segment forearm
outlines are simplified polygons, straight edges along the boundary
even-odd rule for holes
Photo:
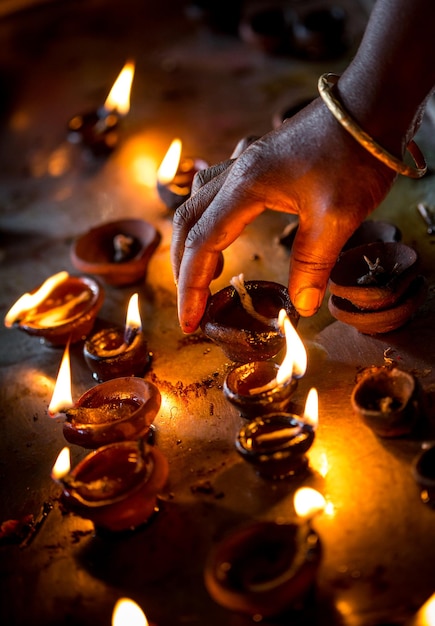
[[[412,130],[418,110],[435,85],[435,0],[378,0],[370,18],[365,34],[355,58],[343,74],[338,85],[339,96],[344,106],[354,118],[367,132],[387,149],[399,156],[403,153],[407,136]]]

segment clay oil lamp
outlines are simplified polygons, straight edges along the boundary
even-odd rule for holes
[[[55,346],[65,346],[68,341],[74,343],[83,339],[88,335],[94,325],[96,317],[103,303],[104,293],[98,282],[88,277],[77,277],[69,275],[65,270],[48,278],[36,289],[29,293],[23,294],[11,308],[5,316],[4,321],[6,327],[16,327],[30,335],[38,336],[42,342]]]
[[[125,219],[104,223],[91,229],[74,240],[71,250],[71,261],[76,268],[85,273],[97,276],[106,283],[115,286],[124,286],[134,284],[145,280],[149,262],[161,239],[160,234],[152,224],[140,219]]]
[[[168,150],[157,171],[157,189],[159,196],[169,210],[174,211],[184,202],[190,197],[191,193],[193,180],[196,173],[207,168],[208,164],[203,159],[196,157],[182,157],[182,141],[176,137],[172,142]]]
[[[148,434],[161,405],[161,394],[154,384],[143,379],[130,376],[113,379],[102,383],[88,390],[74,403],[72,399],[69,351],[67,346],[65,350],[48,411],[51,417],[57,417],[62,413],[66,418],[63,425],[63,435],[68,442],[92,449],[108,444],[128,440],[136,440]]]
[[[244,281],[243,273],[231,279],[231,285],[210,296],[201,324],[201,328],[206,335],[215,342],[232,361],[244,363],[251,361],[267,360],[273,358],[285,346],[285,338],[277,323],[279,311],[283,308],[295,327],[298,320],[298,315],[290,300],[287,288],[278,283],[267,281]]]
[[[418,273],[418,255],[414,249],[400,242],[377,242],[351,248],[341,254],[331,273],[329,287],[331,294],[328,305],[331,313],[336,319],[353,326],[362,333],[377,334],[389,332],[398,328],[407,322],[425,300],[427,289],[426,281]]]
[[[308,522],[303,519],[302,523],[280,523],[272,521],[259,521],[251,523],[232,532],[212,549],[206,563],[204,575],[206,588],[213,600],[228,610],[251,616],[255,622],[260,622],[262,618],[271,618],[283,615],[295,609],[300,610],[315,585],[318,570],[321,562],[322,550],[319,537]]]
[[[412,467],[412,473],[416,481],[420,488],[420,494],[422,501],[432,507],[435,507],[435,442],[423,444],[422,449],[413,462]]]
[[[362,420],[369,427],[380,437],[391,438],[404,436],[409,434],[413,431],[422,412],[422,391],[420,385],[413,375],[398,368],[376,367],[368,369],[362,373],[352,392],[351,399],[351,404],[354,411]]]
[[[146,617],[139,605],[129,598],[120,598],[116,603],[112,615],[112,626],[150,626]]]
[[[306,454],[314,440],[318,417],[318,404],[317,391],[313,387],[308,394],[304,413],[302,417],[287,413],[274,413],[255,418],[242,427],[236,440],[236,449],[244,460],[252,464],[259,475],[265,478],[277,480],[299,476],[306,473],[308,466],[308,460]]]
[[[135,66],[134,62],[129,61],[124,66],[113,85],[102,107],[96,110],[76,115],[68,122],[68,139],[71,143],[80,144],[97,157],[106,156],[116,147],[119,141],[119,134],[121,121],[130,110],[130,93],[134,76]]]
[[[71,470],[68,447],[62,450],[52,469],[52,479],[61,484],[63,489],[61,501],[64,507],[71,512],[83,518],[91,520],[97,529],[115,532],[133,530],[149,521],[158,510],[157,499],[168,478],[168,463],[166,458],[157,447],[144,444],[143,440],[119,442],[107,445],[91,452]]]
[[[279,326],[283,328],[286,344],[286,350],[284,358],[280,366],[274,361],[253,361],[233,367],[228,373],[224,381],[223,391],[226,399],[236,407],[244,418],[251,419],[269,413],[285,411],[297,387],[297,379],[304,375],[307,365],[307,355],[304,345],[283,308],[278,317]]]
[[[100,382],[120,377],[133,376],[142,376],[150,362],[150,355],[148,351],[147,342],[142,331],[142,327],[138,303],[138,294],[134,293],[131,297],[128,305],[125,328],[114,327],[101,330],[90,336],[85,342],[83,352],[85,361],[93,374],[93,378]]]

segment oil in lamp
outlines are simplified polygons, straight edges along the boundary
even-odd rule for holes
[[[265,478],[276,480],[298,477],[307,472],[308,462],[306,454],[313,442],[318,421],[318,398],[316,389],[312,387],[307,397],[303,416],[286,413],[274,413],[255,418],[242,427],[236,439],[236,449],[244,460],[252,464],[259,475]]]
[[[62,485],[63,490],[61,500],[66,509],[83,518],[91,520],[97,529],[115,532],[133,530],[149,521],[152,516],[158,511],[157,498],[167,481],[169,468],[167,459],[157,447],[146,444],[140,439],[136,441],[124,441],[107,445],[91,452],[71,470],[69,448],[64,448],[59,455],[53,467],[51,475],[54,480]]]
[[[112,616],[112,626],[149,626],[149,623],[145,615],[139,605],[129,598],[120,598],[115,604]]]
[[[286,346],[286,353],[280,366],[274,361],[253,361],[236,366],[229,371],[224,381],[223,390],[225,396],[239,411],[242,416],[248,419],[252,419],[266,414],[284,411],[288,405],[297,387],[297,379],[304,375],[307,367],[307,354],[302,341],[284,309],[281,309],[278,315],[278,326],[283,329]]]
[[[6,327],[16,327],[30,335],[38,336],[42,341],[54,346],[66,345],[68,341],[74,343],[85,338],[94,325],[96,317],[103,303],[104,293],[98,282],[89,277],[77,277],[69,275],[67,271],[61,271],[45,280],[38,288],[29,293],[23,294],[11,308],[5,316],[4,321]]]
[[[212,549],[206,563],[204,575],[206,587],[211,597],[219,604],[229,610],[250,615],[257,623],[263,618],[280,616],[303,608],[304,603],[315,583],[322,554],[320,539],[307,520],[319,512],[319,498],[316,497],[315,509],[306,513],[301,523],[295,523],[268,521],[257,521],[239,528],[228,535]],[[304,498],[312,494],[305,494]]]
[[[147,348],[147,343],[143,333],[138,303],[138,294],[134,293],[131,297],[128,305],[125,328],[114,327],[101,330],[89,337],[85,342],[83,351],[85,360],[95,379],[100,382],[119,377],[134,376],[142,376],[150,362],[150,355]]]
[[[423,412],[423,400],[421,386],[413,375],[396,367],[383,367],[368,368],[362,372],[351,394],[351,404],[354,411],[362,420],[369,427],[380,437],[391,438],[404,436],[410,434],[414,429],[420,416]]]
[[[102,107],[97,110],[76,115],[68,122],[68,139],[71,143],[84,145],[94,156],[103,156],[108,154],[115,148],[119,141],[119,128],[121,120],[130,110],[130,93],[134,76],[135,66],[134,61],[128,61],[124,66],[113,85]]]
[[[157,171],[157,189],[159,196],[169,210],[174,211],[184,202],[190,197],[194,175],[201,170],[205,169],[209,166],[205,161],[197,157],[182,157],[182,141],[178,138],[174,138],[168,150]]]
[[[63,425],[63,435],[68,442],[92,449],[111,443],[142,438],[148,434],[161,405],[161,393],[153,383],[131,376],[112,379],[104,382],[88,390],[74,403],[72,399],[69,348],[67,344],[48,411],[51,417],[56,417],[60,414],[64,414],[66,418]]]
[[[245,281],[244,274],[231,278],[231,285],[215,293],[209,298],[204,315],[201,321],[201,328],[205,334],[216,343],[231,360],[242,363],[272,359],[283,347],[286,341],[278,323],[279,310],[284,309],[295,327],[299,317],[290,300],[287,288],[279,283],[268,281]]]

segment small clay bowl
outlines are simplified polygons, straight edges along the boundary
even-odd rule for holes
[[[402,234],[399,228],[395,225],[386,221],[376,220],[365,220],[356,230],[343,247],[342,252],[355,247],[372,243],[389,242],[399,242],[402,238]]]
[[[305,454],[311,446],[314,440],[315,432],[313,426],[302,421],[298,416],[287,413],[275,413],[256,418],[243,426],[239,432],[235,443],[236,449],[243,459],[252,465],[260,476],[270,479],[279,480],[302,475],[308,469],[308,460]]]
[[[411,468],[413,476],[421,490],[421,498],[424,503],[434,507],[435,505],[435,443],[428,444],[424,444],[421,451],[414,460]]]
[[[425,301],[427,293],[427,283],[423,276],[417,276],[408,289],[396,303],[392,307],[380,310],[370,311],[360,309],[347,300],[333,295],[329,296],[328,307],[330,312],[336,319],[354,327],[361,333],[370,335],[383,334],[396,330],[405,324],[414,314]]]
[[[285,345],[285,337],[274,324],[269,326],[254,318],[246,312],[241,303],[238,293],[231,285],[210,296],[201,324],[202,331],[223,350],[227,357],[236,362],[260,361],[269,359],[276,355]],[[297,325],[299,317],[290,300],[287,288],[278,283],[267,281],[253,281],[245,281],[245,288],[251,298],[255,310],[262,315],[271,319],[278,320],[279,310],[284,309],[293,325]]]
[[[66,304],[73,298],[85,294],[85,299],[70,309],[64,322],[45,327],[43,321],[39,322],[23,319],[16,326],[30,335],[37,336],[44,342],[53,346],[65,346],[68,342],[75,343],[84,339],[92,330],[98,313],[102,306],[104,299],[104,291],[97,281],[89,277],[80,277],[68,276],[65,280],[58,284],[51,292],[48,297],[35,307],[33,314],[48,314],[53,308]]]
[[[270,521],[258,521],[233,531],[211,550],[205,566],[205,585],[212,598],[219,604],[227,609],[252,616],[271,617],[278,616],[303,603],[314,586],[322,555],[321,543],[317,535],[308,524],[280,524]]]
[[[118,221],[108,222],[93,228],[75,240],[71,250],[71,260],[74,266],[82,272],[100,277],[105,283],[116,286],[123,286],[137,283],[145,279],[149,262],[161,239],[159,232],[149,223],[140,219],[123,219]]]
[[[355,386],[351,396],[351,404],[354,411],[362,420],[368,426],[380,437],[390,438],[399,437],[410,434],[414,429],[421,412],[421,388],[414,376],[398,368],[390,369],[380,367],[378,368],[371,368],[363,374]]]
[[[341,254],[330,275],[329,288],[331,294],[340,298],[346,299],[359,309],[372,311],[388,308],[394,305],[407,290],[417,275],[418,269],[418,253],[411,247],[399,242],[374,242],[352,248]],[[374,265],[379,258],[379,266],[383,269],[371,271],[367,262],[364,256]]]
[[[90,389],[83,394],[71,409],[65,410],[66,419],[63,425],[63,433],[66,440],[71,443],[90,449],[94,449],[104,445],[127,440],[137,440],[146,436],[160,408],[161,402],[161,393],[155,385],[141,378],[129,376],[110,380],[102,383]]]

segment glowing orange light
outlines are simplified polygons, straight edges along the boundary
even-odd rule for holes
[[[426,601],[416,615],[416,626],[435,626],[435,593]]]
[[[311,518],[324,510],[326,503],[325,498],[315,489],[308,487],[304,487],[297,490],[294,496],[294,507],[298,516],[304,518]]]
[[[126,329],[135,330],[141,331],[142,325],[139,309],[138,298],[138,293],[134,293],[130,298],[127,310],[126,321]]]
[[[49,415],[53,417],[58,413],[63,410],[70,408],[74,405],[72,398],[71,385],[71,373],[69,351],[69,342],[65,348],[55,385],[51,401],[48,408]]]
[[[149,626],[149,623],[140,606],[132,600],[127,598],[121,598],[116,602],[112,617],[112,626]]]
[[[303,343],[294,327],[291,323],[285,310],[281,308],[278,318],[279,327],[284,330],[286,341],[286,353],[277,374],[277,383],[281,384],[293,376],[297,378],[302,377],[305,373],[307,366],[307,354]]]
[[[181,157],[182,143],[180,139],[176,138],[172,142],[157,172],[157,181],[162,184],[167,184],[173,181],[178,169]]]
[[[307,396],[305,406],[303,417],[304,421],[312,425],[315,430],[318,424],[318,394],[316,388],[311,388]]]
[[[129,112],[130,106],[130,98],[131,88],[133,80],[135,68],[134,62],[130,61],[126,63],[112,87],[104,104],[104,109],[110,112],[116,112],[121,115],[125,115]]]
[[[67,279],[69,275],[67,271],[62,271],[45,280],[38,290],[32,294],[28,293],[23,294],[14,304],[5,316],[4,321],[6,327],[11,327],[13,323],[29,316],[36,307],[40,304],[48,297],[55,287]]]
[[[54,480],[61,480],[69,473],[71,466],[70,455],[70,451],[68,447],[64,447],[59,454],[52,469],[51,475]]]

